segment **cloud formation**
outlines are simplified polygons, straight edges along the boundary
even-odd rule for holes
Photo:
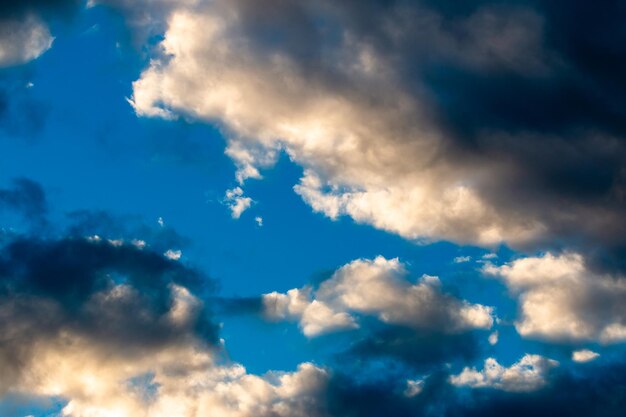
[[[532,355],[526,354],[520,360],[509,367],[503,367],[493,358],[486,359],[483,370],[478,371],[474,368],[465,368],[460,374],[451,376],[449,379],[450,383],[457,386],[467,386],[473,388],[493,388],[511,392],[526,392],[538,390],[546,384],[546,375],[549,370],[557,366],[559,362],[537,355]]]
[[[626,340],[626,280],[623,275],[600,274],[588,268],[581,255],[573,253],[565,253],[558,255],[548,253],[539,257],[522,258],[501,266],[486,264],[483,269],[486,274],[500,277],[512,292],[519,297],[520,315],[515,325],[517,330],[522,336],[556,341],[598,341],[604,343],[616,343]]]
[[[143,415],[152,417],[217,415],[246,417],[259,416],[281,416],[288,417],[317,415],[316,407],[324,405],[318,401],[328,378],[327,371],[308,363],[301,364],[296,372],[288,373],[272,373],[262,377],[248,374],[240,364],[225,363],[220,357],[221,346],[217,337],[217,327],[211,320],[207,306],[190,289],[199,295],[210,281],[196,271],[145,248],[123,242],[100,239],[70,239],[51,241],[20,238],[4,247],[0,259],[0,366],[3,376],[0,386],[0,394],[55,396],[67,401],[61,413],[74,417],[114,415],[124,417]]]
[[[563,238],[579,237],[577,245],[588,247],[599,243],[611,253],[624,247],[624,176],[621,168],[626,156],[623,140],[623,82],[617,73],[624,65],[618,55],[624,35],[619,22],[625,12],[613,2],[601,13],[584,2],[554,5],[477,1],[461,6],[425,1],[380,3],[286,2],[277,0],[262,4],[242,0],[187,3],[169,11],[161,52],[133,85],[132,103],[138,115],[169,118],[183,116],[219,123],[229,140],[228,153],[239,167],[238,180],[260,177],[259,169],[271,166],[280,150],[305,169],[296,191],[315,210],[333,218],[349,214],[354,220],[416,240],[446,240],[487,245],[503,242],[519,247],[548,243]],[[595,17],[589,28],[593,34],[601,30],[613,34],[584,42],[570,19],[589,14]],[[569,11],[560,19],[560,5]],[[565,42],[571,35],[581,42]]]
[[[353,313],[374,316],[386,323],[405,326],[418,329],[431,329],[447,333],[463,332],[472,329],[490,329],[493,323],[493,312],[492,308],[463,301],[443,292],[439,278],[425,275],[414,284],[407,280],[407,271],[402,263],[397,259],[386,259],[380,256],[372,260],[360,259],[343,266],[317,288],[292,289],[285,294],[275,292],[263,295],[263,302],[266,316],[271,319],[280,320],[290,319],[299,321],[303,333],[310,337],[334,331],[359,327]]]

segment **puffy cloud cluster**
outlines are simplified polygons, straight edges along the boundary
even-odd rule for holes
[[[473,388],[493,388],[511,392],[528,392],[537,390],[541,388],[547,383],[546,378],[549,371],[558,365],[557,361],[537,355],[526,354],[520,360],[509,367],[503,367],[493,358],[486,359],[483,370],[478,371],[474,368],[465,368],[460,374],[451,376],[448,381],[455,386],[467,386]]]
[[[357,319],[353,314],[373,315],[386,323],[405,326],[417,329],[431,329],[442,332],[453,333],[473,329],[490,329],[493,323],[493,313],[492,308],[463,301],[443,292],[438,278],[426,275],[420,278],[417,283],[411,283],[407,278],[407,272],[403,264],[397,259],[386,259],[380,256],[372,260],[361,259],[353,261],[337,270],[331,278],[321,283],[317,289],[308,287],[290,290],[286,294],[274,292],[263,296],[265,315],[273,320],[282,320],[287,319],[298,320],[304,334],[310,337],[337,330],[354,328],[358,326]]]
[[[379,3],[275,0],[261,3],[244,0],[180,3],[163,13],[168,18],[160,53],[133,85],[132,103],[138,115],[171,118],[180,115],[218,123],[229,139],[228,152],[239,168],[237,179],[260,178],[260,169],[272,165],[281,149],[305,170],[295,189],[314,210],[333,218],[343,215],[411,239],[426,240],[443,239],[489,245],[504,241],[513,245],[548,242],[554,237],[583,236],[582,242],[593,242],[620,249],[623,245],[624,223],[623,126],[623,96],[616,94],[615,85],[624,87],[617,68],[625,68],[619,57],[623,9],[598,15],[582,2],[563,6],[572,12],[567,16],[594,14],[589,31],[608,31],[616,36],[594,37],[595,47],[563,41],[579,32],[558,14],[559,6],[478,1],[459,7],[427,1]],[[595,62],[614,62],[614,67],[589,67],[592,56]],[[553,118],[546,116],[554,108],[562,109]],[[583,86],[577,79],[593,80]]]
[[[485,243],[499,242],[506,235],[521,241],[537,233],[537,225],[506,221],[477,195],[476,191],[459,178],[449,163],[434,163],[443,145],[437,134],[429,129],[422,105],[403,90],[385,57],[381,57],[373,47],[346,32],[336,44],[320,45],[317,58],[324,74],[315,74],[281,45],[254,45],[253,33],[264,39],[271,35],[268,25],[277,24],[280,32],[300,31],[303,38],[320,37],[319,42],[326,42],[305,13],[316,12],[303,5],[282,5],[274,14],[268,14],[245,2],[216,2],[202,12],[181,10],[172,13],[162,46],[167,61],[153,64],[134,85],[132,103],[139,115],[171,117],[177,112],[223,123],[231,137],[228,153],[240,168],[238,179],[259,178],[258,168],[273,163],[277,149],[284,149],[293,159],[307,168],[296,190],[314,209],[334,218],[347,213],[357,220],[412,238],[448,238]],[[286,22],[293,17],[301,19],[301,25]]]
[[[264,376],[249,375],[241,365],[225,362],[220,356],[221,347],[217,339],[217,326],[211,322],[206,306],[190,289],[200,293],[207,278],[181,264],[146,248],[102,239],[70,239],[54,241],[19,239],[4,246],[0,261],[0,367],[3,377],[0,383],[0,396],[7,394],[57,397],[67,401],[61,414],[73,417],[105,416],[191,417],[208,415],[248,417],[257,416],[323,416],[321,398],[329,376],[326,370],[305,362],[293,373],[271,373]]]
[[[501,266],[486,264],[483,269],[486,274],[499,276],[514,294],[519,295],[520,315],[515,327],[522,336],[560,341],[599,341],[603,343],[614,343],[626,340],[626,278],[621,275],[600,274],[587,267],[582,256],[574,253],[565,253],[558,255],[548,253],[539,257],[522,258]]]
[[[69,400],[63,409],[63,415],[74,417],[111,416],[129,417],[134,416],[165,417],[169,416],[196,417],[208,415],[230,417],[274,416],[287,417],[322,416],[321,412],[316,411],[320,394],[323,390],[328,376],[326,371],[307,363],[301,365],[296,372],[269,374],[263,377],[248,374],[241,365],[218,365],[209,352],[191,349],[163,349],[150,355],[133,358],[122,358],[109,354],[99,354],[97,348],[72,340],[62,340],[61,347],[46,345],[38,349],[38,359],[28,370],[28,378],[24,379],[24,387],[31,394],[60,396]]]

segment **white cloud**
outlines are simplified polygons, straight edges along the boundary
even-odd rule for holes
[[[572,352],[572,360],[576,362],[583,363],[592,361],[598,358],[600,355],[596,352],[586,349],[581,349],[583,350],[579,350]]]
[[[344,311],[335,311],[322,301],[315,300],[311,300],[310,295],[310,289],[292,289],[285,294],[274,292],[263,295],[264,315],[271,320],[298,320],[303,333],[308,337],[312,337],[340,330],[352,329],[358,327],[354,318],[348,313]]]
[[[112,246],[116,247],[120,247],[124,245],[124,241],[121,239],[107,239],[107,242]]]
[[[254,217],[256,218],[254,219],[257,224],[257,226],[262,227],[263,225],[263,218],[259,216],[256,216],[258,217]]]
[[[244,196],[243,191],[241,187],[236,187],[226,191],[224,200],[223,200],[226,205],[230,208],[232,217],[235,219],[239,219],[242,213],[250,207],[253,202],[251,198]]]
[[[131,242],[132,245],[139,249],[143,249],[146,247],[146,243],[144,240],[138,239],[133,239]]]
[[[168,249],[163,255],[167,258],[171,260],[178,260],[180,259],[182,255],[182,251],[180,250],[176,250]]]
[[[162,46],[163,58],[156,58],[133,85],[132,105],[138,115],[169,118],[183,115],[220,123],[230,141],[226,152],[238,166],[237,179],[241,183],[247,178],[261,178],[259,169],[273,165],[280,150],[284,151],[306,170],[295,190],[314,210],[333,218],[347,214],[357,221],[413,239],[447,239],[490,245],[506,240],[515,243],[530,241],[544,232],[544,225],[535,218],[502,213],[481,197],[478,187],[484,179],[482,169],[475,170],[466,163],[447,161],[440,156],[446,141],[430,120],[428,104],[408,92],[395,71],[392,57],[386,56],[346,27],[338,39],[324,39],[324,51],[316,58],[322,74],[312,74],[287,50],[276,48],[269,51],[259,38],[250,35],[247,15],[254,7],[242,2],[220,0],[192,8],[182,7],[170,13]],[[541,28],[532,16],[480,11],[462,24],[464,30],[475,35],[467,37],[469,45],[457,45],[457,40],[424,22],[425,28],[454,58],[479,67],[489,66],[493,56],[514,55],[509,62],[522,62],[508,43],[522,43],[529,51]],[[516,28],[509,37],[488,43],[476,41],[476,37],[494,35],[495,27]],[[333,9],[312,7],[306,11],[315,20],[316,13],[324,13]]]
[[[404,392],[405,396],[410,398],[418,395],[422,392],[425,382],[425,377],[420,379],[416,379],[412,380],[410,379],[406,381],[406,388]]]
[[[4,67],[26,63],[37,58],[51,47],[54,39],[51,35],[47,26],[41,19],[33,15],[30,15],[20,20],[5,20],[0,22],[0,67]]]
[[[219,417],[305,417],[323,415],[316,409],[324,406],[320,400],[329,376],[328,372],[310,363],[300,364],[295,372],[271,372],[262,376],[250,374],[240,364],[224,361],[219,352],[191,334],[162,341],[142,344],[132,338],[121,345],[108,344],[100,338],[73,331],[69,327],[57,334],[42,332],[27,335],[32,342],[20,357],[21,371],[8,382],[12,393],[56,397],[67,401],[60,415],[71,417],[172,417],[200,417],[209,415]],[[173,329],[193,328],[201,302],[185,288],[173,285],[171,289],[172,301],[161,320]],[[128,286],[118,285],[104,292],[95,294],[87,307],[108,312],[138,301],[138,295]],[[26,329],[14,328],[12,334],[18,336],[24,331],[28,332],[28,323],[21,323]],[[5,368],[11,364],[2,362],[10,352],[0,351],[0,362]],[[1,305],[0,314],[11,314],[10,305]]]
[[[497,344],[499,339],[499,335],[498,331],[494,331],[489,335],[488,340],[489,344],[492,345],[492,346]]]
[[[353,313],[376,316],[383,322],[417,328],[425,328],[448,332],[456,332],[472,329],[489,329],[493,323],[493,313],[492,308],[457,299],[443,292],[438,277],[422,276],[415,285],[406,279],[407,271],[397,258],[389,260],[379,256],[373,260],[360,259],[343,266],[315,290],[311,288],[293,289],[284,294],[274,292],[263,296],[266,317],[277,320],[298,320],[305,335],[312,337],[327,332],[358,327]]]
[[[309,363],[301,364],[295,373],[271,373],[265,376],[250,375],[240,364],[218,365],[210,352],[196,347],[174,347],[160,350],[145,356],[127,357],[98,351],[98,347],[69,337],[62,343],[51,343],[37,348],[38,359],[29,367],[29,372],[22,382],[24,389],[31,394],[62,397],[68,401],[61,414],[72,417],[112,416],[123,417],[145,416],[150,417],[167,417],[171,416],[190,417],[210,416],[239,417],[277,416],[282,417],[305,417],[318,400],[328,378],[327,372]],[[132,384],[133,378],[151,375],[145,384]]]
[[[553,368],[558,366],[558,362],[538,355],[525,354],[520,360],[509,367],[504,367],[497,362],[494,358],[489,358],[485,360],[483,369],[479,371],[475,368],[466,367],[460,374],[451,376],[448,381],[455,386],[467,386],[473,388],[493,388],[505,391],[514,392],[528,392],[538,390],[547,384],[546,377],[548,372]]]
[[[561,341],[599,341],[603,343],[614,343],[626,340],[626,279],[622,276],[601,275],[587,268],[581,255],[573,253],[565,253],[558,256],[548,253],[543,256],[518,259],[504,266],[485,265],[483,271],[487,274],[501,277],[512,292],[519,296],[520,308],[520,316],[516,324],[516,329],[522,336]]]
[[[470,261],[471,259],[471,257],[469,256],[457,256],[459,257],[455,257],[453,261],[455,263],[466,263]]]

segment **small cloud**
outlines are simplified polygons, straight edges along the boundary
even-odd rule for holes
[[[176,250],[168,249],[164,254],[165,257],[171,260],[176,260],[176,261],[180,259],[182,255],[182,251],[180,250]]]
[[[109,244],[115,247],[121,247],[124,243],[122,239],[109,239],[107,240]]]
[[[489,335],[488,340],[489,344],[492,345],[492,346],[497,344],[499,339],[499,335],[498,331],[494,331]]]
[[[572,352],[572,360],[579,363],[583,363],[592,361],[598,358],[600,355],[596,352],[586,349],[576,351]]]
[[[251,198],[244,196],[243,188],[239,187],[234,188],[226,191],[223,203],[229,207],[231,211],[231,215],[234,220],[240,218],[241,214],[250,207],[253,201]]]
[[[34,83],[30,82],[29,81],[26,85],[26,89],[27,88],[29,89],[34,87]]]
[[[160,227],[164,227],[165,224],[163,219],[162,217],[158,217],[157,222]]]
[[[409,398],[414,397],[418,395],[422,392],[426,378],[421,378],[423,379],[410,380],[410,379],[406,381],[406,388],[404,392],[404,395]]]
[[[139,239],[133,239],[131,242],[136,248],[141,249],[145,248],[146,244],[147,243],[143,240]]]
[[[96,235],[89,236],[85,239],[91,243],[93,243],[101,241],[101,237],[100,236],[96,234]]]
[[[495,259],[498,258],[498,255],[494,253],[488,253],[484,255],[483,254],[482,259],[488,260],[491,259]]]
[[[453,261],[455,262],[453,263],[465,263],[470,261],[471,259],[471,257],[469,256],[458,256],[460,257],[455,257]]]
[[[257,216],[256,218],[255,216],[255,221],[257,224],[257,226],[262,227],[263,225],[263,218],[259,216]]]

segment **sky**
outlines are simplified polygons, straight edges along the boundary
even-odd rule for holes
[[[0,3],[0,417],[214,417],[621,416],[626,405],[626,81],[626,5],[622,2],[511,0],[434,1],[180,0],[28,0]]]

